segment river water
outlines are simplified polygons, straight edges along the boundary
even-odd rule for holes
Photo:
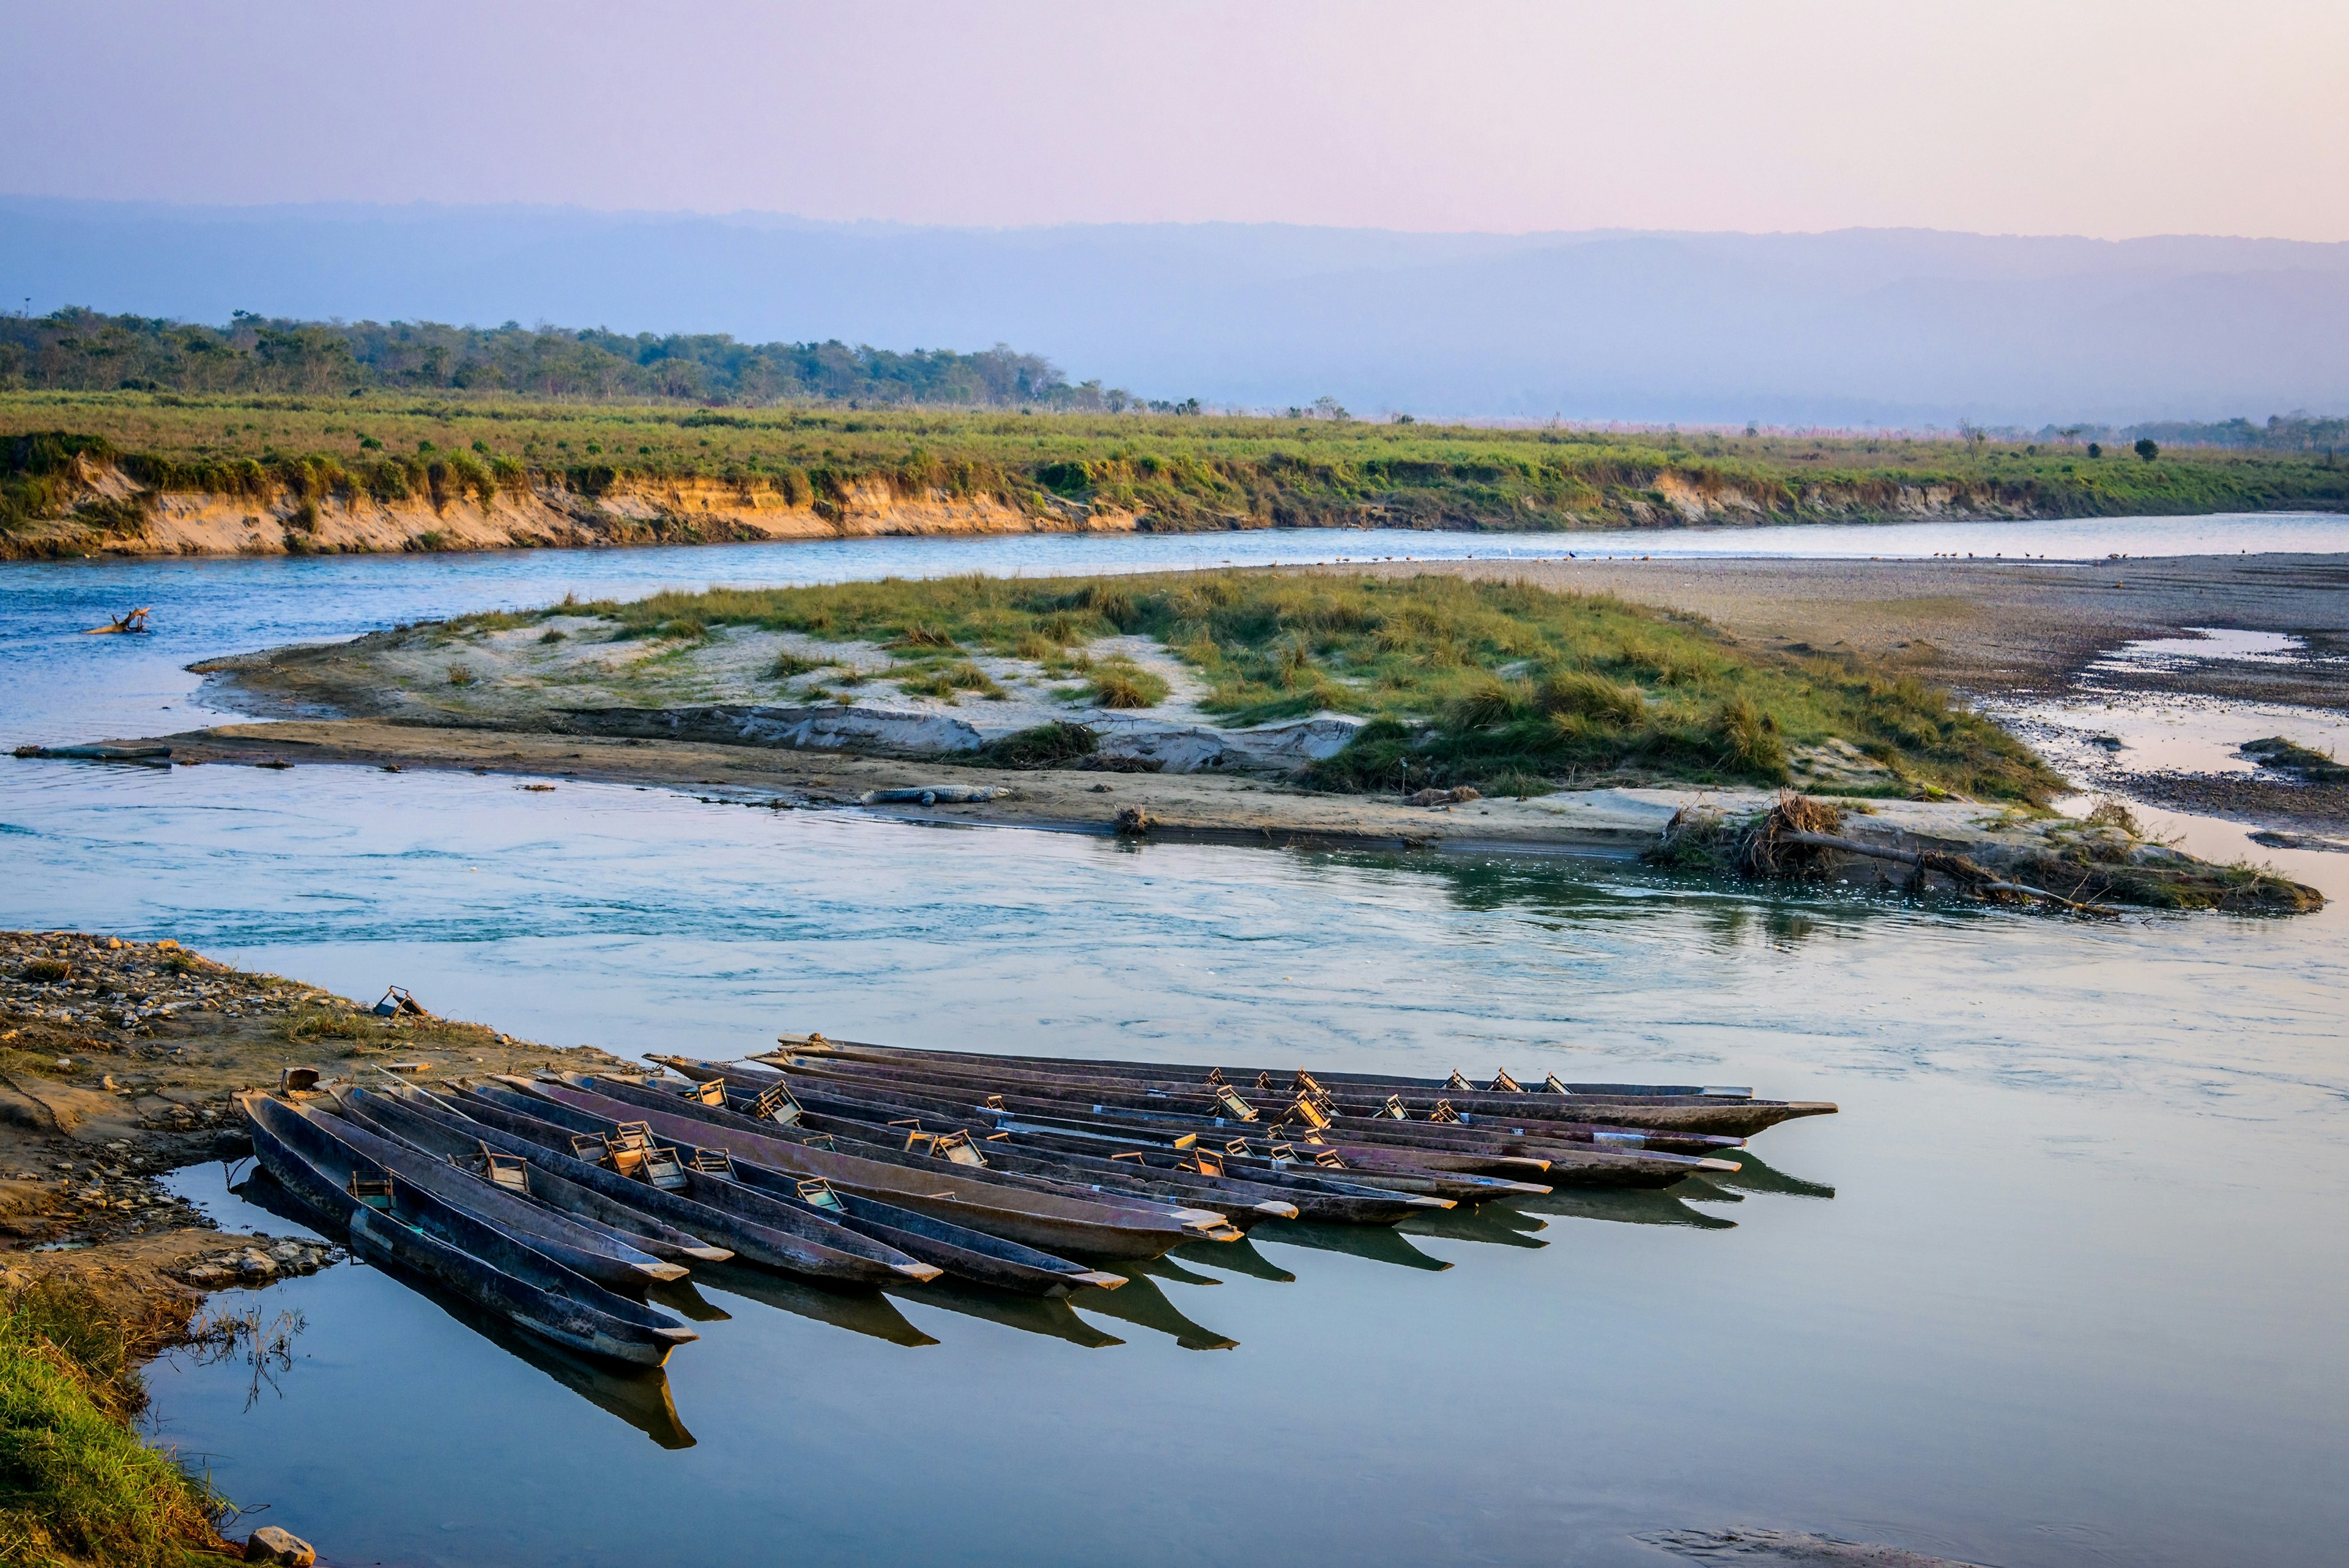
[[[770,812],[617,786],[349,769],[110,769],[0,762],[0,923],[157,935],[357,995],[397,981],[440,1010],[543,1040],[726,1056],[792,1030],[989,1050],[1737,1083],[1844,1109],[1762,1134],[1741,1177],[1641,1198],[1561,1194],[1383,1234],[1266,1227],[1247,1248],[1205,1248],[1072,1311],[921,1291],[843,1298],[743,1273],[701,1282],[699,1331],[659,1381],[596,1376],[355,1264],[249,1294],[307,1322],[274,1383],[233,1362],[154,1367],[156,1434],[340,1563],[1249,1563],[1305,1554],[1370,1563],[1661,1563],[1654,1532],[1744,1525],[1825,1532],[1997,1564],[2332,1563],[2349,1528],[2348,1345],[2338,1319],[2349,1275],[2344,906],[2295,920],[2140,917],[2113,925],[1679,882],[1622,861],[1269,852]],[[818,572],[710,550],[592,556],[16,568],[0,582],[14,644],[7,740],[147,732],[203,722],[186,659],[501,602]],[[1089,569],[1145,541],[1057,540],[870,554],[850,570]],[[90,605],[170,604],[156,639],[72,638]],[[2349,857],[2282,852],[2279,867],[2349,897]],[[212,1168],[179,1179],[225,1218],[295,1228],[246,1210]],[[2241,854],[2240,826],[2162,816],[2192,849]],[[1323,554],[1371,555],[1358,536],[1320,536]]]

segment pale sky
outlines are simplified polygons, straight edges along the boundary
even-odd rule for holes
[[[1884,226],[2108,237],[2193,233],[2349,241],[2349,3],[2282,0],[2005,0],[1567,3],[933,3],[622,5],[597,2],[99,4],[0,0],[12,67],[0,105],[0,192],[226,204],[306,201],[532,202],[978,225],[1215,220],[1498,232],[1628,228],[1766,232]]]

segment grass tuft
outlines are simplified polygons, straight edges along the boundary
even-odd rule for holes
[[[1135,710],[1154,707],[1164,700],[1170,691],[1167,682],[1162,678],[1127,660],[1110,660],[1094,667],[1090,686],[1083,691],[1083,700],[1094,707],[1113,710]]]
[[[1744,774],[1783,783],[1786,776],[1786,754],[1775,721],[1755,705],[1751,696],[1740,691],[1723,705],[1715,724],[1723,744],[1726,761]]]
[[[1555,670],[1546,673],[1536,686],[1536,702],[1544,712],[1555,715],[1571,715],[1621,726],[1635,724],[1645,715],[1646,699],[1638,688],[1585,670]]]
[[[786,680],[829,667],[827,661],[812,659],[786,650],[777,654],[765,671],[767,678],[775,680]]]

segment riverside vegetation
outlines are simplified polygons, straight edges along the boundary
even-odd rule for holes
[[[219,1545],[215,1526],[228,1511],[210,1486],[163,1453],[142,1444],[129,1421],[147,1401],[138,1365],[158,1350],[184,1337],[187,1312],[175,1303],[154,1300],[126,1306],[78,1283],[47,1280],[14,1289],[0,1304],[0,1562],[36,1566],[98,1562],[119,1568],[157,1568],[187,1562],[191,1550]]]
[[[988,511],[994,527],[1115,526],[1163,531],[1339,525],[1509,530],[1950,515],[2055,517],[2349,506],[2349,473],[2330,452],[2224,448],[2158,449],[2151,459],[2067,442],[1603,431],[1154,412],[825,405],[707,407],[360,388],[331,396],[0,390],[0,553],[18,556],[174,549],[150,540],[159,507],[176,497],[214,498],[260,531],[230,549],[423,548],[530,543],[501,512],[536,506],[589,532],[534,542],[622,543],[761,537],[759,512],[805,520],[793,533],[846,531],[861,513],[874,532],[893,531],[890,511],[930,504]],[[335,540],[321,522],[363,508],[406,508],[398,542]],[[470,509],[481,525],[470,534],[440,520]]]
[[[1011,580],[977,576],[766,590],[713,590],[535,612],[601,618],[617,638],[692,645],[732,627],[888,648],[900,690],[948,699],[959,691],[984,697],[996,680],[973,657],[1015,659],[1075,681],[1069,699],[1108,709],[1146,709],[1166,695],[1164,682],[1126,660],[1094,661],[1086,649],[1102,639],[1141,636],[1161,645],[1208,688],[1196,707],[1229,725],[1253,725],[1328,711],[1370,719],[1343,751],[1313,765],[1309,782],[1340,791],[1392,789],[1400,779],[1526,793],[1572,776],[1785,784],[1794,751],[1840,741],[1874,762],[1878,783],[1852,787],[1855,794],[1963,795],[2036,804],[2062,783],[2020,742],[1913,675],[1852,659],[1764,651],[1734,642],[1703,621],[1594,596],[1453,577],[1228,571],[1080,579]],[[820,663],[788,654],[769,670],[778,682],[805,678],[799,698],[825,695]],[[524,626],[531,618],[499,612],[450,623],[452,635]]]

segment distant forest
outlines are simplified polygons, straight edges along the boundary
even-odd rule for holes
[[[1047,359],[1001,345],[972,354],[942,349],[903,352],[832,342],[746,344],[722,334],[658,336],[505,324],[493,329],[404,322],[325,323],[266,317],[241,311],[222,327],[68,307],[44,317],[0,317],[0,389],[329,395],[371,389],[501,392],[549,399],[759,405],[792,401],[1189,413],[1198,405],[1148,401],[1093,380],[1072,384]]]
[[[2349,418],[2313,416],[2303,412],[2271,417],[2261,424],[2243,418],[2214,422],[2148,421],[2114,433],[2130,440],[2147,437],[2165,446],[2200,446],[2264,451],[2332,453],[2349,448]]]

